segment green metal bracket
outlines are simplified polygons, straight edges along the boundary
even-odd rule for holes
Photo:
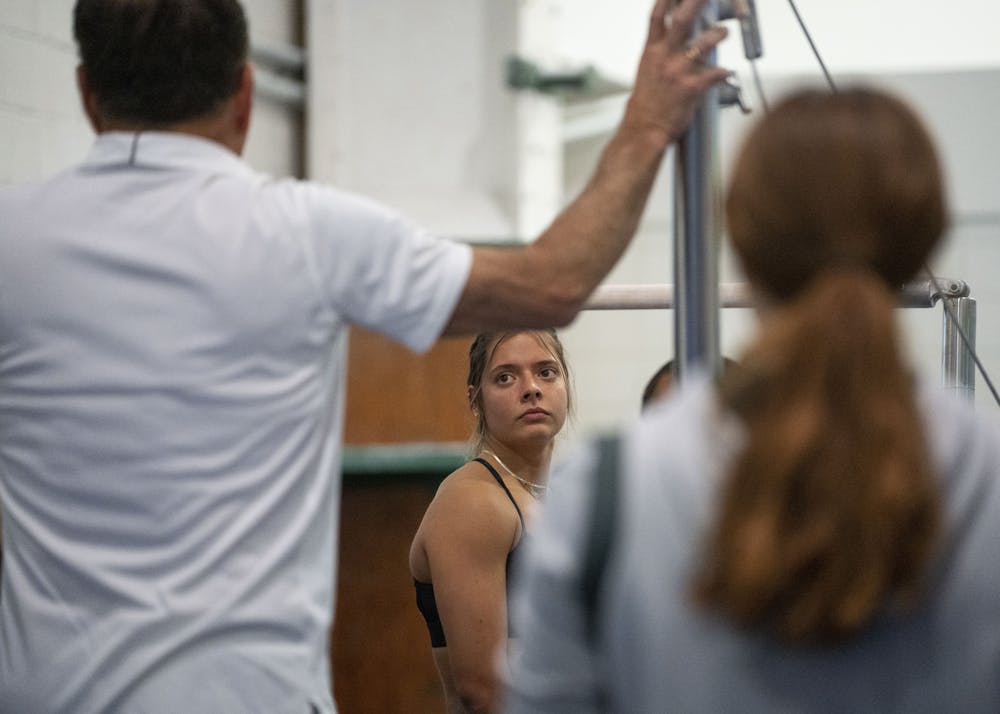
[[[575,72],[548,72],[542,69],[535,63],[519,57],[508,57],[506,69],[507,86],[512,89],[533,91],[576,99],[595,98],[628,92],[630,87],[604,77],[592,66],[587,66]]]

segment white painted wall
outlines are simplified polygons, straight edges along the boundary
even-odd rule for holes
[[[82,156],[91,139],[91,133],[79,108],[74,81],[75,59],[70,20],[71,1],[0,0],[0,157],[0,183],[11,183],[38,178],[64,167],[75,158]]]
[[[936,71],[1000,66],[1000,43],[996,43],[996,28],[1000,18],[1000,6],[986,0],[952,0],[946,3],[908,0],[794,0],[831,73]],[[603,71],[622,80],[631,78],[646,29],[646,17],[654,0],[567,0],[561,24],[560,49],[565,58],[595,64]],[[767,74],[815,73],[817,65],[786,0],[756,0],[765,53],[760,69]],[[738,67],[741,50],[735,42],[721,51],[720,58],[725,66]]]
[[[562,199],[562,145],[559,139],[561,116],[558,101],[533,93],[511,92],[505,84],[505,60],[514,54],[545,63],[553,52],[561,4],[553,0],[522,0],[516,3],[491,0],[436,0],[427,4],[406,0],[312,0],[308,3],[309,89],[309,176],[376,198],[404,212],[435,233],[474,242],[522,240],[539,232],[558,209]]]

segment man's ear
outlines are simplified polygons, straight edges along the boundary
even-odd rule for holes
[[[76,80],[83,110],[93,130],[97,133],[101,133],[103,125],[98,107],[97,97],[90,86],[85,67],[81,63],[76,70]]]
[[[236,130],[242,136],[241,149],[249,130],[253,105],[254,83],[253,71],[251,66],[248,62],[243,68],[238,87],[234,99],[234,103]]]

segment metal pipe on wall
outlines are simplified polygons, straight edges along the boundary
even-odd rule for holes
[[[305,101],[305,88],[306,54],[302,48],[290,45],[266,44],[255,44],[250,47],[250,58],[255,66],[255,89],[262,97],[297,110],[303,110]]]

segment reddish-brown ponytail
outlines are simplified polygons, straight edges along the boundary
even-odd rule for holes
[[[719,514],[696,590],[699,602],[720,609],[741,623],[767,625],[791,641],[826,642],[839,640],[865,626],[882,606],[897,597],[904,602],[916,594],[937,537],[940,517],[938,499],[909,375],[902,367],[893,318],[893,297],[879,278],[859,272],[838,272],[819,278],[800,299],[769,319],[759,340],[723,384],[723,401],[743,420],[747,441],[722,491]]]

